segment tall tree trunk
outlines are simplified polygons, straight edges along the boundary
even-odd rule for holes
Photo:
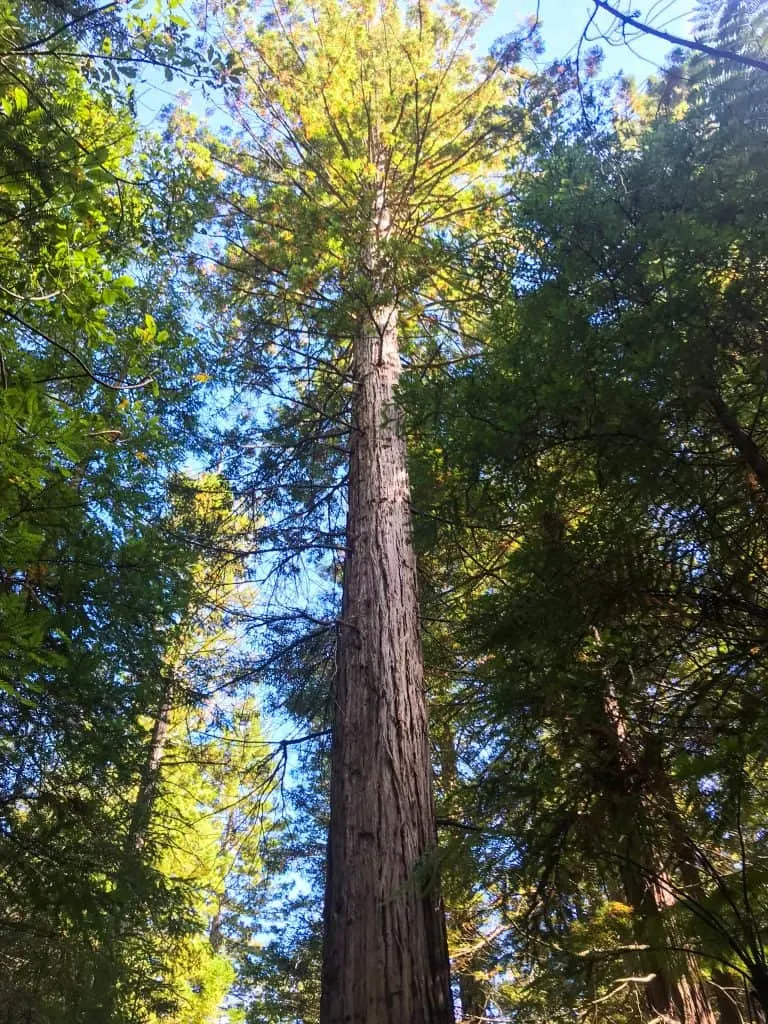
[[[655,751],[648,760],[648,770],[657,804],[663,808],[665,825],[674,855],[675,865],[687,894],[702,907],[706,906],[706,893],[697,864],[698,859],[696,844],[692,841],[684,819],[677,806],[671,780]],[[717,1005],[719,1024],[744,1024],[747,1009],[744,999],[743,984],[738,975],[715,962],[711,966],[711,984],[706,986],[711,1000]]]
[[[451,887],[459,896],[452,901],[450,894],[446,894],[446,903],[455,944],[450,950],[455,982],[458,990],[462,1022],[477,1021],[484,1017],[488,1002],[487,985],[482,982],[487,977],[488,963],[487,949],[493,937],[480,931],[477,912],[472,899],[472,886],[459,881]],[[454,799],[459,786],[457,758],[453,725],[446,721],[432,727],[432,738],[440,753],[440,777],[442,792],[441,811],[459,820],[466,817],[466,809]]]
[[[768,460],[750,434],[740,423],[735,413],[727,404],[715,387],[704,390],[707,402],[723,432],[739,453],[748,470],[748,481],[755,490],[758,486],[762,491],[763,502],[768,495]]]
[[[488,1000],[483,984],[465,967],[458,975],[459,996],[461,1003],[461,1021],[467,1024],[481,1020],[485,1016]]]
[[[132,915],[137,897],[132,878],[133,869],[140,863],[157,794],[161,766],[170,726],[174,694],[172,669],[163,680],[149,744],[134,803],[121,867],[116,878],[116,889],[123,896],[122,909]],[[126,928],[126,918],[113,916],[103,939],[103,956],[93,977],[89,1001],[77,1019],[86,1024],[104,1024],[116,1018],[118,1013],[118,980],[121,962],[121,950]]]
[[[672,1024],[717,1024],[719,1018],[712,1009],[696,956],[692,954],[683,954],[682,972],[670,971],[670,962],[678,956],[662,949],[652,949],[641,954],[643,969],[651,976],[646,986],[646,998],[653,1017]],[[641,932],[653,935],[665,934],[671,946],[683,945],[674,934],[670,934],[669,925],[662,921],[663,911],[675,901],[670,893],[666,875],[657,860],[648,861],[656,854],[634,836],[627,840],[627,857],[622,873],[623,882],[627,899],[641,918]],[[648,936],[642,933],[638,938],[647,941]]]
[[[381,301],[378,245],[389,229],[383,189],[375,196],[371,248],[366,258],[373,301],[361,318],[353,349],[354,392],[349,477],[347,541],[331,767],[331,807],[326,886],[321,1024],[453,1024],[445,923],[431,857],[436,843],[415,557],[412,541],[405,439],[395,392],[399,371],[396,304]]]

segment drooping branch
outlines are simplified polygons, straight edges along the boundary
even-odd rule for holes
[[[152,383],[155,378],[147,377],[135,383],[109,381],[96,374],[78,354],[38,328],[33,326],[10,310],[0,307],[0,313],[14,321],[22,327],[65,354],[74,360],[86,376],[99,385],[115,391],[127,391],[140,389]]]

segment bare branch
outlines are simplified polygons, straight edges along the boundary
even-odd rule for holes
[[[593,0],[596,7],[607,12],[617,19],[624,27],[629,26],[643,33],[664,40],[672,45],[694,50],[716,58],[726,60],[763,71],[768,71],[768,61],[719,47],[714,47],[695,39],[689,39],[671,34],[640,21],[632,15],[624,13],[604,0]]]

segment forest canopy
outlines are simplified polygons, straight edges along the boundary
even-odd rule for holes
[[[35,1],[0,6],[0,1019],[9,1024],[444,1024],[454,1021],[764,1024],[768,1018],[768,530],[768,63],[768,8],[753,0],[699,0],[683,35],[625,5],[586,4],[583,37],[554,61],[535,16],[488,48],[481,40],[493,4],[426,0],[291,0],[201,5]],[[604,73],[589,28],[598,13],[619,35],[651,29],[676,46],[644,82]],[[162,90],[170,101],[156,119],[146,113]]]

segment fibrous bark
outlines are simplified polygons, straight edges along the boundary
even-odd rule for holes
[[[396,303],[388,301],[361,312],[353,353],[354,397],[350,456],[346,555],[331,773],[331,815],[328,849],[321,1024],[448,1024],[453,1022],[445,925],[434,873],[433,852],[436,843],[419,618],[415,556],[412,542],[405,438],[395,392],[399,371]],[[378,274],[378,246],[389,225],[382,193],[375,200],[371,247],[365,265],[374,296],[382,284]]]

